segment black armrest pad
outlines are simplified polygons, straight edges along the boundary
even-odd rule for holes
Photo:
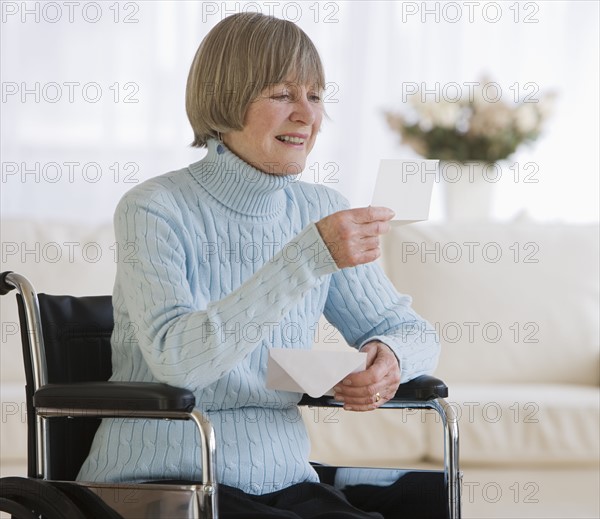
[[[448,388],[445,383],[441,380],[429,375],[423,375],[408,382],[401,384],[398,389],[395,396],[389,402],[419,402],[441,398],[446,398],[448,395]],[[340,402],[336,401],[330,396],[323,396],[319,398],[313,398],[305,394],[298,405],[305,405],[325,407],[335,405],[342,405]]]
[[[125,411],[180,411],[189,412],[195,407],[195,398],[192,392],[186,389],[179,388],[160,383],[118,382],[92,382],[69,384],[48,384],[39,389],[34,395],[34,407],[69,409],[120,410]]]
[[[401,384],[398,389],[395,396],[391,401],[425,401],[437,398],[446,398],[448,395],[448,388],[443,381],[435,377],[428,375],[422,375],[408,382]]]

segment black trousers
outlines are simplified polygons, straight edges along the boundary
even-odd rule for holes
[[[219,484],[219,512],[222,519],[260,519],[264,518],[315,519],[444,519],[448,517],[446,494],[443,475],[424,472],[413,472],[403,477],[390,486],[359,485],[346,487],[343,492],[327,484],[319,483],[301,483],[276,492],[260,495],[247,494],[238,489]]]
[[[224,485],[219,485],[219,515],[224,519],[266,519],[270,518],[297,519],[383,519],[382,515],[378,513],[361,511],[350,503],[342,492],[329,485],[308,482],[298,484],[275,492],[261,495],[255,495],[247,494],[238,489]]]

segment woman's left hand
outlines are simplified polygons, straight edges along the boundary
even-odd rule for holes
[[[350,374],[334,387],[335,399],[344,402],[344,409],[355,411],[367,411],[375,409],[393,397],[400,383],[400,368],[398,359],[389,347],[380,341],[371,341],[360,350],[367,353],[366,370]]]

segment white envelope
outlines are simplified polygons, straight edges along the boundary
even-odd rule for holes
[[[394,222],[403,224],[426,220],[429,218],[429,210],[433,185],[438,177],[438,160],[412,159],[382,159],[380,165],[372,201],[372,206],[383,206],[391,208],[395,213]]]
[[[315,399],[328,393],[332,394],[330,390],[339,382],[350,373],[365,370],[367,354],[355,350],[341,351],[311,350],[280,348],[270,348],[269,353],[266,384],[269,389],[306,393]]]

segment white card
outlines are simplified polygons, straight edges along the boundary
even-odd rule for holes
[[[269,353],[266,384],[269,389],[306,393],[312,397],[317,398],[329,393],[333,387],[351,373],[366,369],[367,354],[356,350],[340,351],[292,349],[286,348],[270,348]]]
[[[371,205],[388,207],[396,213],[393,220],[399,223],[411,223],[428,219],[433,185],[438,175],[438,160],[416,159],[381,159],[380,166]]]

